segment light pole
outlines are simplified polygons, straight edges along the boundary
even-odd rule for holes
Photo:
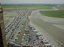
[[[6,39],[5,34],[4,24],[3,15],[3,9],[0,3],[0,47],[7,47]]]

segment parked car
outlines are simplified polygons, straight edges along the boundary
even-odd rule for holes
[[[51,44],[47,43],[49,44],[44,44],[44,47],[52,47]]]

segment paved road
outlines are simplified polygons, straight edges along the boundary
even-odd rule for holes
[[[34,11],[32,12],[30,20],[31,19],[31,23],[33,23],[35,27],[36,26],[36,28],[39,28],[41,32],[44,32],[45,31],[46,33],[45,34],[47,33],[50,34],[54,39],[58,40],[57,42],[62,42],[64,44],[64,37],[63,36],[64,35],[64,29],[61,29],[53,25],[52,23],[46,22],[40,18],[42,16],[40,14],[38,14],[39,12],[38,11]],[[43,31],[44,30],[44,31]]]

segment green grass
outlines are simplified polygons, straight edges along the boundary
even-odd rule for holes
[[[64,18],[64,10],[57,10],[53,11],[40,11],[41,14],[47,16],[51,17],[55,17]]]
[[[4,5],[3,7],[4,11],[6,9],[52,9],[52,7],[51,6],[47,6],[39,5]]]

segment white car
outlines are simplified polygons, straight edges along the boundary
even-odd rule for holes
[[[42,33],[38,32],[37,34],[36,32],[36,35],[41,36],[43,36]]]
[[[44,47],[52,47],[51,44],[47,43],[49,44],[44,44]]]
[[[35,29],[35,30],[32,31],[36,33],[37,33],[39,32]]]

